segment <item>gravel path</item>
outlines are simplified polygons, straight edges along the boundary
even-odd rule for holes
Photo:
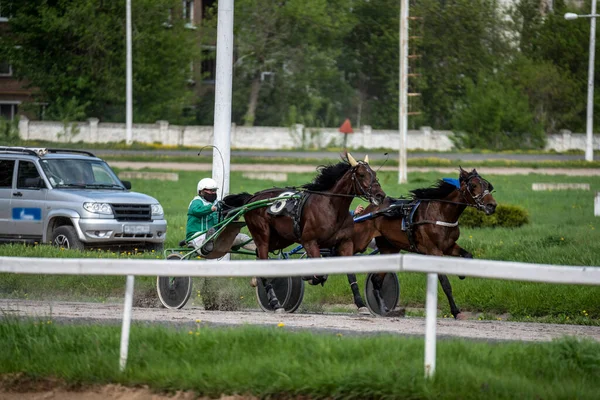
[[[480,174],[485,175],[523,175],[534,174],[557,175],[582,176],[600,176],[600,169],[579,169],[557,168],[513,168],[483,167],[477,169]],[[109,165],[114,168],[125,169],[138,170],[146,168],[150,169],[165,170],[194,171],[212,171],[212,164],[200,163],[153,162],[109,161]],[[256,172],[282,172],[287,173],[316,172],[316,166],[312,165],[288,165],[266,164],[231,164],[231,171]],[[444,173],[457,174],[458,168],[434,167],[409,167],[407,172],[428,172],[432,171]],[[386,171],[398,171],[398,167],[382,167],[381,170]]]
[[[426,319],[414,317],[399,317],[385,318],[353,314],[275,314],[256,311],[229,312],[205,311],[200,308],[186,308],[177,311],[164,309],[134,307],[132,317],[134,321],[152,324],[164,324],[185,327],[195,327],[198,319],[202,325],[221,326],[231,326],[252,325],[275,327],[280,323],[284,323],[284,329],[295,329],[342,333],[347,334],[373,334],[384,333],[411,336],[424,336]],[[469,339],[490,340],[549,341],[566,335],[589,338],[600,342],[600,327],[533,323],[521,323],[501,321],[458,320],[439,318],[437,325],[438,337],[453,337]],[[78,303],[74,302],[52,302],[13,300],[0,300],[0,313],[7,315],[34,316],[69,322],[120,323],[123,307],[119,304]]]

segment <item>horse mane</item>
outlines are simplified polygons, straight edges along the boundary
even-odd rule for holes
[[[224,204],[230,208],[235,208],[240,207],[247,203],[248,201],[252,196],[252,195],[247,192],[241,192],[243,193],[235,194],[230,194],[224,197],[222,201]]]
[[[416,200],[421,199],[442,199],[446,197],[458,188],[452,184],[446,182],[442,180],[438,180],[433,186],[426,188],[421,188],[410,191],[412,199]]]
[[[351,166],[347,160],[343,158],[341,162],[331,165],[322,165],[317,168],[318,173],[313,182],[303,185],[302,188],[312,191],[323,191],[331,189],[346,172],[351,169]]]

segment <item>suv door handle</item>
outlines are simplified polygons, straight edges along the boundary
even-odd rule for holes
[[[14,191],[13,196],[18,197],[22,197],[23,194],[20,192],[15,192]]]

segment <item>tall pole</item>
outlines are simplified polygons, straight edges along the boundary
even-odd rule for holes
[[[131,0],[126,0],[126,144],[132,144],[132,38],[131,15]]]
[[[595,52],[596,11],[596,0],[592,0],[590,34],[589,60],[588,75],[588,85],[587,108],[586,135],[586,140],[585,161],[593,161],[593,113],[594,91],[594,74]]]
[[[400,8],[399,49],[399,131],[400,135],[399,156],[399,174],[398,183],[407,183],[407,116],[408,66],[408,32],[409,0],[401,0]]]
[[[216,74],[214,120],[214,140],[212,176],[219,186],[222,197],[229,193],[230,175],[230,154],[232,87],[233,57],[233,32],[234,0],[219,0],[218,7],[217,42],[216,61]],[[224,258],[229,260],[229,254]]]

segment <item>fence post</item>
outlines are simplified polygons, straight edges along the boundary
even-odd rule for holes
[[[600,192],[596,192],[595,200],[594,205],[594,215],[596,216],[600,216]]]
[[[131,319],[132,305],[134,282],[134,275],[127,275],[126,286],[124,309],[123,315],[122,330],[120,352],[120,371],[123,372],[126,366],[128,353],[129,335]]]
[[[427,278],[426,316],[425,352],[425,378],[432,378],[435,372],[436,356],[436,334],[437,312],[437,286],[438,276],[434,273],[428,273]]]

